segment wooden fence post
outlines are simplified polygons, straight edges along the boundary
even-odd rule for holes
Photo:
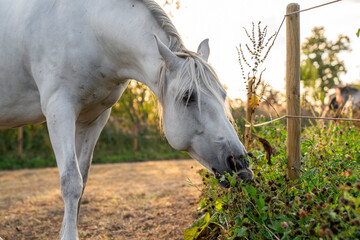
[[[288,15],[286,19],[286,85],[287,107],[287,115],[301,116],[300,103],[300,17],[298,12],[297,14]],[[300,137],[301,133],[301,120],[298,118],[287,118],[287,172],[290,179],[293,180],[300,178],[301,168],[301,163],[300,159],[301,153]],[[300,10],[300,6],[296,3],[287,4],[287,14],[289,14]]]
[[[18,141],[18,150],[17,148],[18,157],[21,157],[23,154],[23,127],[19,127],[18,130],[17,143]]]

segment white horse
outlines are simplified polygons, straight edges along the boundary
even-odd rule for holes
[[[61,238],[67,240],[78,239],[77,223],[80,200],[86,184],[94,147],[101,131],[109,117],[112,106],[116,103],[127,86],[129,79],[135,79],[147,85],[158,97],[163,109],[162,114],[164,132],[169,142],[175,149],[188,152],[208,169],[220,174],[236,171],[241,178],[249,179],[253,177],[247,158],[247,153],[227,117],[224,105],[226,93],[220,84],[214,71],[208,64],[209,48],[207,39],[201,43],[196,54],[185,48],[177,31],[163,10],[153,0],[0,0],[0,129],[10,128],[47,121],[48,128],[60,175],[61,191],[65,207]]]

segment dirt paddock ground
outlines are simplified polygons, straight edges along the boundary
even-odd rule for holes
[[[181,230],[191,224],[195,218],[195,212],[200,193],[196,188],[189,185],[187,181],[188,177],[195,184],[199,186],[201,182],[200,176],[196,172],[202,167],[193,160],[175,160],[173,161],[161,161],[96,165],[92,166],[88,183],[83,197],[78,228],[81,239],[183,239]],[[58,172],[56,168],[12,171],[0,171],[0,237],[6,240],[30,240],[35,239],[48,240],[58,239],[63,215],[63,202],[61,197]]]

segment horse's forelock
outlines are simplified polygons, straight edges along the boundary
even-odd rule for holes
[[[177,71],[176,84],[174,97],[177,104],[182,104],[183,99],[188,96],[189,93],[195,92],[197,96],[197,103],[199,111],[201,111],[200,103],[202,94],[212,95],[223,107],[225,112],[230,120],[232,120],[232,116],[230,112],[229,107],[227,103],[224,103],[221,91],[225,91],[224,90],[219,81],[218,77],[213,68],[200,57],[199,57],[197,53],[189,52],[175,53],[178,56],[184,58],[184,63],[175,71]],[[160,106],[164,103],[164,99],[166,92],[166,67],[165,62],[161,69],[159,85],[160,92],[159,96]]]

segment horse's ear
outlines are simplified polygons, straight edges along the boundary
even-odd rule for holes
[[[175,68],[179,61],[178,57],[164,44],[156,35],[154,35],[158,48],[160,54],[164,60],[166,64],[166,66],[170,69]]]
[[[208,60],[208,59],[210,52],[209,43],[209,39],[206,39],[202,41],[199,46],[197,51],[201,58],[207,62]]]

